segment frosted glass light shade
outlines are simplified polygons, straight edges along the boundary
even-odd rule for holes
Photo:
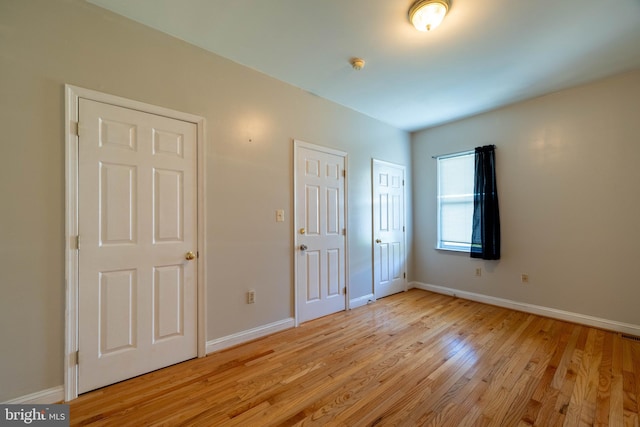
[[[410,20],[416,29],[420,31],[429,31],[435,29],[440,25],[448,11],[449,5],[448,0],[419,0],[413,4],[409,11],[409,16]]]

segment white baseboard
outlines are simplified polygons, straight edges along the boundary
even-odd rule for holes
[[[352,299],[349,302],[349,309],[353,309],[356,308],[366,305],[371,301],[375,301],[376,299],[374,295],[375,294],[368,294],[363,296]]]
[[[64,401],[64,387],[61,385],[52,388],[40,391],[26,395],[4,402],[4,404],[52,404]]]
[[[253,340],[259,338],[287,329],[293,328],[295,326],[295,322],[293,318],[288,318],[282,320],[230,335],[212,340],[207,342],[206,347],[206,352],[207,354],[224,349]]]
[[[640,325],[629,324],[611,320],[599,318],[583,314],[570,312],[501,298],[434,285],[417,282],[411,282],[410,287],[426,290],[438,293],[498,306],[529,313],[571,322],[584,325],[636,336],[640,336]]]

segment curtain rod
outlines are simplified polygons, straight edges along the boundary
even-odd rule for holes
[[[473,149],[463,151],[445,154],[435,155],[431,157],[434,159],[449,157],[463,155],[468,154],[475,153],[475,148]],[[496,149],[495,145],[491,145]]]

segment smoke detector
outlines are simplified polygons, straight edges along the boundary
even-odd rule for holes
[[[363,59],[359,58],[352,58],[350,61],[350,63],[353,69],[357,71],[361,70],[365,66],[365,62]]]

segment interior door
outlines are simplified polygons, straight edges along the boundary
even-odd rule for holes
[[[299,322],[310,320],[346,309],[346,258],[345,249],[346,245],[345,210],[345,155],[307,144],[303,145],[297,143],[296,148],[296,205],[295,203],[297,313]]]
[[[405,224],[404,200],[405,196],[404,175],[406,169],[402,166],[374,159],[372,163],[373,215],[373,229],[374,291],[376,299],[406,290]]]
[[[80,98],[79,105],[78,226],[79,230],[78,365],[78,389],[81,393],[135,376],[197,356],[197,293],[196,284],[197,262],[197,211],[196,152],[197,136],[195,124]]]

